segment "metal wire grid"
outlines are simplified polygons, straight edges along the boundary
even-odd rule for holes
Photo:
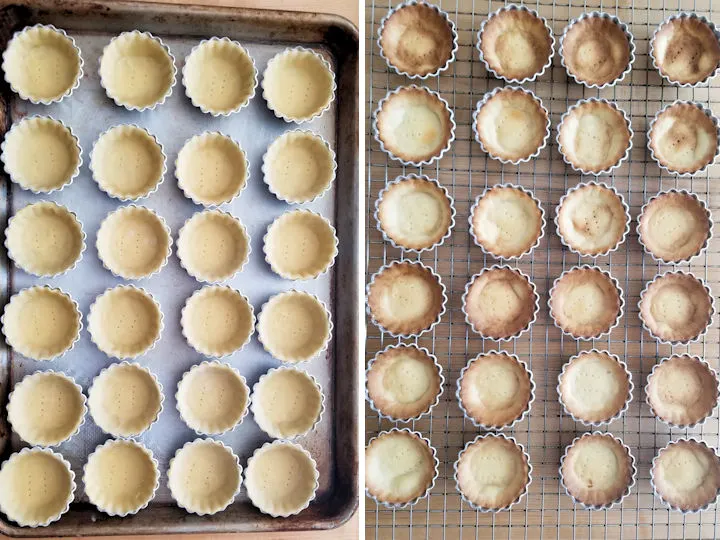
[[[589,90],[569,81],[557,55],[550,70],[536,82],[524,85],[538,94],[551,114],[553,134],[562,113],[579,98],[597,96],[612,100],[631,115],[634,138],[631,159],[609,176],[600,177],[620,190],[630,207],[633,221],[628,241],[616,252],[593,262],[611,273],[622,283],[627,309],[620,326],[607,338],[585,344],[564,336],[552,325],[546,305],[548,288],[562,271],[581,263],[593,264],[592,258],[576,256],[562,247],[552,224],[555,207],[567,189],[592,177],[582,177],[564,164],[553,139],[538,159],[519,166],[505,166],[485,155],[471,135],[471,113],[482,94],[504,83],[487,74],[474,47],[478,28],[486,16],[504,3],[490,0],[443,0],[440,5],[456,23],[461,44],[456,62],[442,76],[423,83],[440,93],[453,108],[458,126],[453,148],[439,163],[420,168],[404,167],[387,156],[372,138],[371,119],[378,102],[391,89],[414,82],[390,72],[380,55],[376,42],[378,24],[394,1],[379,0],[366,6],[367,170],[367,276],[384,264],[396,259],[418,259],[439,271],[449,293],[449,310],[429,336],[414,340],[437,355],[446,376],[445,392],[433,414],[409,425],[431,439],[440,460],[440,475],[431,496],[409,509],[392,511],[366,499],[366,537],[373,538],[713,538],[720,536],[717,507],[687,517],[667,509],[653,496],[649,482],[651,458],[671,439],[697,435],[716,449],[720,443],[717,413],[699,428],[673,431],[653,418],[644,400],[645,379],[655,363],[672,352],[698,354],[717,369],[720,358],[718,319],[702,341],[687,347],[662,346],[640,328],[637,305],[640,291],[656,274],[675,267],[659,265],[641,251],[634,228],[641,205],[658,191],[674,187],[690,189],[707,202],[716,219],[720,216],[720,164],[693,179],[680,179],[661,171],[651,159],[646,146],[647,125],[659,109],[677,99],[693,99],[720,113],[720,76],[704,88],[684,89],[671,86],[661,79],[648,56],[650,36],[661,20],[678,11],[695,11],[717,21],[717,0],[651,0],[587,1],[580,3],[538,1],[526,3],[547,19],[558,39],[569,19],[596,8],[616,15],[631,28],[636,44],[636,61],[630,74],[620,85],[601,91]],[[454,462],[462,446],[479,432],[463,416],[454,398],[456,380],[468,360],[480,352],[499,348],[519,355],[532,368],[537,386],[536,399],[529,417],[508,431],[529,450],[534,478],[527,497],[509,512],[486,514],[475,511],[461,501],[452,478]],[[620,508],[593,512],[576,508],[560,487],[558,469],[561,453],[576,435],[589,430],[563,413],[555,389],[561,365],[580,350],[595,347],[609,350],[627,361],[635,383],[634,399],[626,415],[607,427],[631,448],[638,465],[638,484]],[[531,276],[541,296],[541,310],[536,324],[522,338],[501,346],[470,332],[460,310],[463,287],[473,274],[496,261],[472,244],[466,221],[471,203],[485,187],[499,182],[519,183],[532,190],[541,201],[549,218],[545,237],[531,257],[525,257],[516,265]],[[378,193],[389,179],[415,171],[437,178],[455,198],[457,226],[445,244],[419,257],[384,244],[371,213]],[[704,278],[720,294],[720,247],[715,237],[705,255],[679,267]],[[385,336],[368,320],[367,359],[396,339]],[[366,438],[394,425],[367,408]]]

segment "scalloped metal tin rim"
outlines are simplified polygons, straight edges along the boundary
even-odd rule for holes
[[[163,104],[172,95],[173,89],[177,81],[177,69],[175,64],[176,60],[169,47],[158,37],[146,31],[133,30],[131,31],[125,31],[113,37],[109,43],[103,48],[98,61],[98,80],[100,85],[104,90],[107,97],[113,100],[116,105],[124,108],[129,111],[140,111],[153,110],[157,107]],[[159,44],[169,57],[172,68],[170,84],[165,94],[159,100],[152,104],[140,107],[123,103],[116,97],[110,95],[109,89],[105,86],[101,72],[102,61],[108,49],[113,43],[117,39],[125,35],[129,35],[140,36],[151,39]]]
[[[622,82],[630,72],[635,61],[635,53],[636,49],[633,36],[629,29],[628,25],[624,23],[617,17],[604,12],[593,11],[583,13],[580,17],[574,18],[569,21],[560,38],[559,49],[559,55],[561,60],[561,64],[570,78],[575,82],[588,88],[593,88],[599,90],[615,86],[618,83]],[[572,73],[565,62],[564,53],[564,41],[567,34],[574,25],[579,22],[590,18],[601,18],[608,19],[620,28],[627,38],[629,47],[629,57],[627,65],[624,71],[615,79],[601,85],[588,83],[580,80]]]
[[[473,424],[474,426],[488,431],[510,429],[526,418],[529,414],[536,397],[535,393],[536,387],[533,375],[527,364],[516,355],[505,351],[489,351],[477,355],[468,361],[461,371],[456,383],[456,389],[455,396],[458,404],[465,418]],[[515,419],[508,423],[501,425],[491,425],[483,423],[475,419],[466,409],[461,398],[461,390],[462,382],[467,371],[475,361],[491,354],[506,355],[519,364],[524,370],[527,375],[530,382],[530,386],[529,390],[530,396],[527,405]]]
[[[710,241],[713,237],[713,232],[714,222],[706,203],[693,192],[683,189],[673,189],[659,192],[644,203],[638,215],[635,230],[638,236],[638,241],[643,248],[644,252],[651,256],[653,260],[661,264],[677,264],[688,263],[694,258],[703,254],[707,249]],[[708,222],[708,234],[704,243],[698,252],[686,258],[676,261],[667,261],[656,256],[643,241],[640,231],[640,227],[645,211],[655,200],[670,194],[678,194],[685,195],[695,200],[704,209]]]
[[[625,242],[630,229],[631,220],[630,209],[621,193],[614,187],[603,182],[591,181],[589,182],[581,182],[568,190],[560,199],[555,209],[555,216],[553,220],[555,225],[557,235],[560,239],[561,243],[573,253],[582,256],[594,258],[608,255],[610,253],[617,251],[621,245]],[[620,201],[624,211],[625,218],[625,225],[621,237],[615,245],[601,252],[592,254],[581,252],[567,242],[560,229],[559,220],[560,214],[565,200],[573,193],[587,187],[600,187],[611,191]]]
[[[375,220],[377,230],[382,234],[384,241],[388,242],[395,248],[415,253],[422,253],[443,245],[446,240],[450,237],[455,226],[456,211],[453,198],[448,191],[437,179],[431,178],[423,174],[410,173],[406,175],[401,175],[390,181],[386,182],[385,186],[379,193],[375,201],[373,216]],[[432,184],[442,192],[448,202],[450,209],[450,223],[446,232],[441,239],[429,246],[418,249],[406,247],[396,243],[394,239],[388,235],[382,226],[379,214],[380,206],[385,195],[394,187],[408,180],[421,180]]]
[[[506,264],[494,264],[490,267],[484,268],[479,272],[470,277],[464,288],[464,292],[462,296],[462,306],[461,310],[464,316],[465,322],[473,332],[481,336],[485,339],[501,342],[508,342],[519,337],[526,332],[528,332],[537,319],[540,306],[540,298],[535,285],[528,275],[518,268],[510,266]],[[534,306],[532,318],[522,329],[510,336],[500,338],[487,336],[476,330],[466,309],[467,299],[470,289],[477,279],[486,272],[496,271],[497,270],[509,270],[518,275],[527,281],[531,288],[534,301]]]
[[[696,13],[683,11],[677,14],[670,15],[657,26],[649,40],[649,50],[648,54],[650,58],[652,65],[657,71],[662,78],[672,85],[687,88],[695,88],[706,84],[720,72],[720,61],[714,70],[705,78],[695,83],[681,83],[672,80],[660,70],[655,58],[654,50],[654,46],[656,35],[662,27],[671,22],[678,19],[696,18],[707,25],[720,43],[720,33],[713,22],[709,20],[705,17]]]
[[[550,68],[555,52],[556,41],[552,30],[544,17],[540,16],[538,12],[523,5],[513,4],[509,4],[489,14],[487,18],[483,21],[477,34],[477,38],[475,48],[478,50],[480,59],[487,71],[497,78],[513,84],[522,84],[536,81],[540,77]],[[530,77],[526,77],[522,79],[510,78],[501,75],[491,68],[485,58],[481,47],[482,35],[488,22],[493,18],[504,12],[516,10],[527,12],[542,21],[551,39],[550,54],[546,62],[539,71]]]
[[[658,111],[650,122],[647,133],[647,147],[653,160],[659,168],[670,174],[685,178],[688,178],[705,173],[710,166],[715,162],[720,154],[720,122],[710,109],[704,107],[701,103],[687,100],[676,100]],[[699,169],[689,172],[678,172],[671,169],[666,165],[662,163],[656,155],[652,144],[653,130],[656,122],[661,115],[676,105],[689,105],[694,106],[703,112],[711,121],[716,129],[716,144],[714,156],[709,162]],[[720,62],[718,68],[720,71]]]
[[[496,513],[509,510],[515,505],[519,503],[526,495],[533,480],[532,475],[533,468],[530,461],[530,457],[524,446],[517,441],[514,437],[505,435],[504,433],[486,433],[477,435],[473,440],[467,442],[458,454],[458,458],[453,465],[453,477],[456,486],[456,490],[460,495],[462,500],[466,502],[472,509],[484,513]],[[469,448],[469,447],[486,438],[500,438],[513,443],[521,452],[524,458],[528,468],[528,479],[522,490],[514,500],[507,505],[500,508],[490,508],[479,506],[469,500],[459,487],[458,469],[458,465],[462,456]]]
[[[394,260],[391,263],[382,265],[372,276],[365,289],[365,297],[366,313],[371,319],[372,323],[376,325],[380,330],[387,333],[395,338],[407,338],[418,337],[425,333],[432,331],[435,326],[440,323],[442,316],[446,313],[448,301],[447,290],[439,274],[431,267],[419,261],[405,260]],[[369,306],[369,297],[370,291],[375,282],[376,278],[386,270],[396,265],[409,264],[414,266],[418,266],[425,271],[429,271],[438,284],[441,288],[442,298],[442,303],[440,311],[435,319],[429,327],[425,328],[418,332],[406,334],[398,334],[387,329],[376,319]]]
[[[614,421],[621,418],[627,411],[633,399],[633,394],[635,387],[632,379],[632,375],[626,363],[616,355],[606,350],[600,350],[594,347],[592,349],[580,351],[579,353],[572,356],[563,365],[558,377],[558,383],[556,387],[556,391],[558,395],[558,399],[563,408],[564,412],[570,416],[573,420],[586,426],[598,428],[599,427],[608,425]],[[577,417],[567,406],[563,400],[561,389],[562,385],[562,380],[566,373],[568,368],[574,361],[583,356],[592,353],[605,355],[610,357],[621,366],[627,378],[628,384],[628,394],[621,409],[610,418],[599,421],[590,421]]]
[[[434,472],[431,481],[425,491],[410,501],[395,504],[381,500],[373,494],[365,487],[366,496],[370,498],[377,504],[392,510],[399,510],[414,506],[421,500],[427,498],[434,487],[438,478],[440,462],[437,456],[437,451],[428,438],[424,437],[422,433],[406,427],[400,428],[394,427],[389,430],[385,430],[370,439],[366,445],[365,452],[374,442],[382,437],[395,433],[405,433],[421,441],[426,444],[431,454]]]
[[[636,483],[638,473],[636,464],[636,460],[629,447],[618,437],[608,432],[594,431],[592,432],[586,432],[579,436],[575,437],[571,443],[566,446],[560,461],[559,473],[560,483],[567,496],[572,499],[573,503],[589,510],[608,510],[621,503],[631,492]],[[606,504],[600,505],[588,505],[577,499],[569,492],[564,480],[563,469],[563,465],[570,449],[579,441],[584,438],[597,435],[605,437],[610,437],[623,447],[630,459],[631,478],[626,488],[618,498]]]
[[[203,113],[212,115],[214,117],[227,117],[242,110],[249,105],[250,101],[255,97],[258,84],[258,71],[254,59],[246,48],[238,42],[227,37],[218,37],[214,36],[203,40],[196,44],[186,56],[183,65],[181,72],[181,81],[186,96],[196,108],[200,109]],[[253,70],[253,83],[250,92],[245,101],[231,110],[223,112],[216,111],[198,102],[191,96],[187,85],[186,70],[188,59],[198,50],[206,44],[212,44],[217,42],[221,42],[229,44],[242,50],[251,62]]]
[[[424,416],[430,415],[432,411],[439,403],[440,399],[444,392],[445,379],[442,367],[434,354],[424,347],[420,347],[414,344],[397,343],[387,346],[382,350],[377,352],[368,363],[365,372],[365,398],[371,409],[376,412],[379,416],[394,422],[399,422],[406,423],[415,421],[420,419]],[[372,369],[377,358],[391,350],[396,350],[399,349],[415,349],[426,355],[433,362],[439,377],[439,390],[434,400],[426,410],[410,418],[399,418],[383,413],[375,403],[369,393],[367,382],[368,376]]]
[[[400,86],[393,90],[388,92],[385,97],[380,100],[377,107],[373,113],[372,122],[372,127],[375,141],[380,145],[381,150],[390,157],[406,166],[414,166],[419,167],[423,165],[429,165],[436,161],[439,161],[450,149],[455,139],[456,123],[454,117],[454,111],[450,108],[449,104],[440,94],[425,87],[413,84],[408,86]],[[449,114],[450,128],[450,135],[445,146],[438,154],[421,161],[407,161],[397,156],[387,149],[381,138],[379,129],[377,123],[377,117],[387,100],[400,93],[410,89],[414,89],[424,91],[440,101]]]
[[[438,6],[421,0],[407,0],[388,10],[387,14],[383,18],[378,29],[376,42],[381,56],[389,68],[397,74],[412,79],[426,80],[432,77],[436,77],[448,69],[450,65],[455,61],[456,55],[459,48],[457,30],[455,24],[450,18],[447,12],[443,10]],[[392,15],[406,7],[416,5],[420,5],[428,7],[437,12],[446,22],[451,32],[452,38],[452,46],[450,58],[446,61],[444,65],[438,67],[435,71],[422,75],[411,73],[401,70],[392,64],[390,60],[385,54],[382,44],[382,35],[384,31],[386,23]]]
[[[545,216],[545,211],[540,201],[531,191],[519,184],[505,183],[499,183],[492,186],[485,188],[481,194],[477,196],[470,209],[468,217],[469,232],[475,244],[486,254],[502,261],[516,261],[520,259],[524,256],[529,255],[537,248],[544,237],[547,224]],[[486,248],[478,239],[475,233],[473,225],[473,217],[482,199],[489,193],[496,189],[513,189],[518,190],[526,194],[537,206],[541,213],[540,233],[536,240],[529,248],[529,249],[518,255],[509,257],[494,253]]]

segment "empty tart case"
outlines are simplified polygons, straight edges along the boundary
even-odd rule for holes
[[[617,17],[603,12],[585,12],[580,17],[570,20],[561,37],[559,51],[561,62],[569,77],[577,83],[590,88],[602,89],[611,87],[624,80],[629,73],[635,60],[635,45],[633,36],[626,24]],[[588,65],[581,66],[587,70],[584,75],[576,71],[578,67],[573,59],[568,57],[568,45],[572,47],[578,46],[585,54],[590,56]],[[576,31],[588,39],[589,43],[574,43],[578,38],[574,36]],[[608,65],[606,70],[602,69],[608,59],[616,65]],[[590,31],[582,29],[587,26],[598,27]],[[621,42],[620,46],[613,46],[612,40]],[[595,80],[587,80],[588,75],[593,76]]]
[[[49,116],[29,116],[13,124],[0,145],[0,159],[9,178],[21,187],[37,195],[59,191],[70,185],[79,174],[83,162],[81,149],[78,138],[66,124]],[[37,138],[38,133],[42,135],[43,144],[38,144]],[[46,156],[44,160],[34,159],[38,154]]]
[[[570,166],[576,172],[595,175],[608,174],[619,167],[629,158],[632,147],[633,132],[630,119],[625,111],[606,99],[590,98],[580,100],[569,108],[562,116],[557,128],[556,141],[564,162]],[[565,135],[563,129],[571,129],[579,120],[573,122],[573,117],[585,110],[599,109],[600,108],[609,108],[617,113],[612,120],[618,125],[612,126],[604,125],[606,132],[623,129],[624,133],[622,139],[614,144],[612,139],[600,139],[598,135],[601,131],[599,126],[595,125],[588,130],[588,135],[581,140],[577,140],[569,135]],[[596,148],[598,144],[603,143],[605,147],[613,144],[617,147],[612,158],[607,158],[600,162],[581,164],[573,162],[573,157],[576,153],[574,148],[568,147],[567,142],[571,142],[575,145],[583,142]],[[608,148],[605,156],[609,153],[612,148]]]
[[[375,204],[374,218],[384,240],[396,248],[418,253],[432,249],[441,245],[449,238],[454,227],[456,212],[453,199],[449,194],[447,189],[436,180],[424,175],[408,174],[388,182],[378,195]],[[417,239],[412,238],[413,234],[420,235]],[[392,216],[394,207],[396,216]],[[435,204],[430,203],[431,198]]]
[[[83,482],[88,500],[101,511],[111,516],[123,517],[135,514],[146,507],[154,497],[159,487],[160,472],[158,462],[152,451],[143,444],[132,439],[109,439],[105,443],[98,445],[88,457],[83,469]],[[120,490],[115,482],[118,477],[124,479]]]
[[[629,232],[631,219],[630,210],[622,194],[618,192],[616,188],[605,183],[591,182],[581,182],[567,191],[561,198],[555,209],[555,216],[554,221],[557,234],[564,246],[577,255],[593,257],[605,256],[615,251],[624,243]],[[586,212],[578,217],[577,221],[581,226],[577,227],[572,215],[565,218],[564,214],[573,210],[580,210]],[[603,193],[613,202],[609,204],[602,201],[598,193]],[[581,244],[587,240],[592,242],[593,247],[584,248]],[[599,232],[605,239],[593,239]],[[582,192],[587,192],[588,199],[582,200]],[[574,198],[579,198],[576,206],[573,202]],[[617,222],[613,232],[612,227],[613,221]],[[592,208],[588,203],[597,205]],[[580,236],[574,240],[572,236]]]
[[[695,194],[686,190],[671,189],[657,194],[650,198],[642,207],[637,219],[637,228],[638,240],[644,250],[657,262],[663,264],[671,264],[686,263],[705,252],[712,237],[714,225],[711,214],[705,203]],[[658,245],[649,235],[657,233],[662,243]],[[683,242],[679,249],[664,243],[668,241],[672,244]],[[696,230],[687,230],[694,225]],[[662,208],[669,205],[669,211]]]
[[[250,390],[245,379],[240,372],[229,364],[216,361],[203,361],[186,371],[178,383],[175,395],[177,409],[184,423],[200,436],[211,435],[218,436],[233,430],[242,423],[249,411],[251,399]]]
[[[650,56],[653,65],[664,79],[674,85],[684,87],[697,87],[706,83],[720,71],[720,32],[712,21],[695,13],[685,12],[668,16],[655,30],[649,44]],[[684,68],[693,70],[693,73],[681,72],[669,73],[665,64],[665,55],[668,54],[668,48],[673,59]],[[681,35],[675,44],[672,43],[673,31],[678,25],[681,30]],[[704,60],[704,70],[700,66],[700,62],[705,52],[709,54]],[[702,37],[710,43],[703,44],[698,33],[706,34]],[[710,50],[703,50],[706,44]]]
[[[330,64],[322,55],[310,49],[298,46],[279,52],[268,61],[261,83],[262,94],[270,110],[279,118],[288,123],[295,122],[299,123],[308,122],[320,116],[328,110],[335,99],[337,87],[334,73]],[[293,61],[295,65],[283,78],[282,70],[293,65]],[[293,95],[304,98],[293,103]],[[285,91],[289,91],[289,95],[282,96]],[[283,103],[283,96],[288,100]]]
[[[68,511],[76,490],[75,474],[71,468],[70,463],[60,454],[48,448],[32,447],[24,447],[18,452],[12,453],[0,468],[0,484],[3,488],[0,492],[0,510],[11,520],[24,527],[44,527],[57,520]]]
[[[628,409],[633,397],[634,386],[631,373],[628,368],[626,363],[617,356],[607,351],[602,351],[594,348],[589,350],[585,350],[569,358],[568,362],[564,363],[558,378],[557,392],[559,401],[565,413],[569,415],[573,420],[586,426],[600,427],[609,424],[623,416]],[[585,414],[576,408],[577,402],[582,402],[582,394],[575,399],[571,394],[570,388],[572,383],[569,379],[572,371],[578,369],[578,365],[587,361],[592,362],[593,356],[600,357],[605,361],[612,364],[612,369],[607,365],[597,365],[587,370],[584,380],[574,382],[581,386],[580,393],[584,392],[594,398],[594,405],[600,409],[597,413]],[[624,382],[627,390],[612,396],[603,395],[601,385],[610,378]]]
[[[5,80],[21,98],[35,104],[48,105],[59,102],[70,96],[79,85],[84,72],[83,68],[84,64],[80,51],[73,38],[63,30],[51,25],[36,24],[14,33],[2,55],[2,69]],[[52,47],[56,54],[50,55],[45,52],[45,47]],[[52,84],[42,80],[43,75],[52,80]],[[34,73],[27,73],[28,66],[32,66]]]
[[[135,362],[121,361],[102,369],[92,381],[88,393],[88,406],[90,415],[97,426],[105,433],[114,437],[122,438],[137,437],[143,434],[155,424],[163,410],[164,398],[163,386],[153,372]]]
[[[162,105],[171,94],[176,81],[175,59],[169,48],[160,38],[149,33],[134,30],[130,32],[123,32],[114,38],[104,47],[99,62],[99,80],[108,97],[118,105],[130,111],[138,111],[153,110],[157,105]],[[130,88],[123,87],[123,83],[133,81]],[[139,88],[134,85],[142,86],[142,83],[148,84],[148,88]],[[149,68],[150,64],[154,69],[153,73]],[[143,61],[151,58],[151,62]]]
[[[479,435],[467,443],[459,453],[458,457],[453,466],[453,478],[458,492],[462,500],[475,510],[484,513],[495,513],[511,509],[525,497],[532,482],[532,468],[529,455],[522,444],[518,443],[515,438],[509,437],[502,433],[488,433],[483,435]],[[486,459],[478,460],[486,469],[490,467],[491,471],[483,471],[488,483],[492,486],[491,494],[503,488],[507,489],[510,482],[514,480],[517,485],[517,492],[505,496],[501,504],[493,505],[480,503],[471,499],[475,496],[465,492],[460,484],[465,483],[462,469],[465,470],[463,459],[472,459],[468,457],[480,447],[494,442],[506,447],[507,453],[512,453],[520,459],[520,463],[523,470],[517,480],[511,477],[513,465],[518,465],[517,461],[513,464],[496,456],[482,456]]]
[[[250,408],[256,423],[269,436],[280,439],[292,440],[310,433],[317,427],[325,411],[325,397],[320,384],[314,376],[305,371],[284,365],[271,369],[262,375],[253,387]]]
[[[382,431],[368,441],[365,451],[365,490],[366,496],[372,499],[377,504],[392,510],[398,510],[414,506],[421,500],[427,498],[438,480],[440,462],[437,456],[437,451],[429,439],[423,436],[420,432],[405,428],[394,427],[388,431]],[[428,470],[422,472],[422,476],[416,483],[420,484],[414,492],[403,496],[380,492],[384,490],[368,479],[373,473],[375,459],[368,459],[368,453],[373,451],[373,446],[383,445],[387,440],[396,437],[406,438],[423,450],[407,448],[401,449],[395,453],[386,448],[382,452],[378,450],[377,454],[393,461],[390,466],[395,467],[405,464],[407,471],[401,471],[400,476],[414,474],[421,465],[417,456],[422,453]],[[389,479],[389,483],[396,484],[395,488],[403,488],[407,489],[411,486],[408,478],[407,485],[403,480]],[[383,467],[380,464],[378,473],[387,480],[389,466]],[[385,492],[390,490],[385,488]]]
[[[81,387],[73,378],[61,372],[49,370],[36,372],[26,376],[14,386],[13,391],[8,395],[7,414],[8,422],[21,439],[34,446],[56,446],[76,435],[84,423],[87,410],[86,399]]]
[[[427,348],[400,343],[396,345],[390,345],[375,355],[368,363],[366,371],[366,389],[365,396],[370,408],[381,417],[396,422],[411,422],[430,414],[438,404],[444,390],[445,380],[442,368],[436,357]],[[389,376],[391,381],[384,381]],[[383,397],[382,393],[391,394]],[[390,361],[396,356],[395,362]],[[392,392],[394,385],[396,392]]]
[[[391,157],[406,166],[416,166],[429,165],[443,157],[445,153],[449,151],[455,138],[456,125],[453,112],[446,100],[441,97],[439,93],[416,85],[399,87],[389,92],[379,103],[373,115],[373,129],[374,137],[381,149]],[[412,132],[410,136],[415,139],[411,145],[417,147],[411,153],[405,149],[410,143],[395,143],[388,139],[385,129],[390,130],[397,126],[386,125],[387,107],[403,107],[403,100],[423,102],[425,107],[424,113],[420,113],[420,106],[416,106],[411,122]],[[434,124],[427,128],[420,125],[424,120]],[[442,112],[442,118],[434,111],[426,109],[434,108]]]
[[[182,71],[182,83],[185,89],[185,93],[195,107],[199,108],[202,112],[216,117],[229,116],[245,108],[254,96],[258,82],[258,74],[253,57],[249,53],[241,44],[226,37],[213,37],[196,44],[187,56]]]
[[[4,243],[9,258],[20,268],[30,274],[40,277],[54,277],[62,275],[74,269],[81,260],[86,247],[86,236],[82,224],[75,213],[63,206],[49,201],[28,204],[9,218]],[[45,233],[52,229],[56,234],[49,235]]]
[[[510,83],[520,84],[534,81],[543,75],[551,65],[554,54],[555,42],[552,31],[545,18],[541,17],[536,11],[520,5],[510,4],[499,9],[489,14],[488,18],[483,21],[478,32],[476,45],[480,58],[488,72],[497,78],[502,79]],[[518,30],[514,32],[510,23],[511,37],[504,52],[524,56],[522,63],[527,62],[528,58],[535,60],[534,65],[530,66],[525,65],[525,69],[510,72],[502,66],[502,59],[494,49],[490,55],[486,48],[488,40],[497,40],[502,37],[503,19],[514,19],[518,24]],[[544,41],[545,46],[539,51],[540,55],[533,54],[537,51],[528,49],[538,48],[538,44]]]
[[[47,286],[35,286],[21,290],[12,296],[4,308],[0,323],[8,345],[23,356],[36,360],[52,360],[70,351],[79,340],[82,327],[82,315],[76,301],[67,293],[60,289]],[[48,324],[48,317],[54,324]],[[31,332],[30,339],[26,332]]]
[[[718,385],[717,374],[706,361],[698,357],[685,354],[679,355],[675,354],[654,365],[652,371],[648,376],[645,391],[646,402],[655,417],[672,428],[689,429],[703,424],[712,414],[717,405],[720,392]]]
[[[653,159],[661,169],[671,174],[686,177],[702,174],[713,164],[720,152],[720,122],[711,110],[696,102],[677,100],[658,111],[648,127],[647,146]],[[693,159],[690,163],[671,163],[673,156],[667,156],[674,152],[681,155],[690,154]],[[667,141],[664,145],[663,138]]]
[[[272,442],[268,442],[257,448],[248,460],[244,473],[246,491],[251,502],[260,512],[275,517],[287,517],[298,514],[307,508],[315,498],[319,485],[319,473],[317,464],[309,452],[297,443],[284,440],[277,440]],[[284,500],[273,500],[273,496],[285,495]]]
[[[448,69],[450,65],[455,59],[458,48],[458,35],[455,25],[446,12],[436,5],[416,0],[408,0],[390,9],[380,23],[377,42],[380,54],[391,70],[398,74],[414,79],[426,79],[437,76]],[[417,51],[411,50],[416,47],[422,50]]]
[[[661,343],[672,345],[689,344],[699,341],[707,332],[712,323],[715,312],[715,300],[709,287],[704,280],[689,272],[675,271],[669,271],[658,275],[647,283],[641,292],[638,304],[639,316],[643,328],[654,338]],[[664,324],[670,329],[659,329],[649,317],[655,317],[652,306],[648,304],[662,283],[667,281],[679,283],[684,282],[687,286],[696,289],[692,292],[697,293],[694,299],[687,298],[680,306],[677,301],[668,303],[661,311],[663,316],[670,312],[677,317],[685,317],[685,320],[677,321],[681,324],[700,311],[702,321],[696,320],[690,330],[677,330],[670,324]],[[679,286],[675,285],[673,293],[677,294]],[[686,286],[683,290],[687,294]]]

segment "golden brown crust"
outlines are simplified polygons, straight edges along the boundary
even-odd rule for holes
[[[700,19],[692,17],[684,17],[666,22],[662,24],[653,38],[652,47],[652,55],[655,63],[661,73],[673,82],[684,84],[695,84],[703,81],[712,74],[720,62],[720,44],[709,26]]]

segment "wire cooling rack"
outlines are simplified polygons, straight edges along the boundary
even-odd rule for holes
[[[649,59],[649,39],[660,21],[678,11],[694,11],[720,23],[720,0],[632,0],[571,2],[538,0],[526,4],[548,20],[557,41],[568,21],[586,11],[601,10],[615,15],[628,24],[636,43],[636,60],[628,77],[614,88],[597,91],[569,81],[556,53],[552,67],[538,81],[522,85],[538,94],[552,115],[552,140],[560,117],[579,98],[597,96],[613,100],[631,116],[634,135],[631,159],[613,173],[599,179],[615,186],[629,204],[633,221],[627,242],[617,251],[594,262],[619,280],[626,299],[626,315],[608,338],[584,343],[562,336],[549,319],[546,301],[553,280],[564,270],[581,263],[594,264],[591,258],[578,256],[563,248],[552,224],[556,204],[569,187],[594,178],[580,176],[564,164],[553,139],[537,160],[518,166],[504,166],[484,154],[472,136],[471,115],[478,99],[503,82],[486,73],[475,48],[476,34],[485,17],[504,3],[485,0],[437,1],[457,25],[460,43],[457,59],[443,75],[421,83],[443,95],[455,112],[457,141],[440,162],[423,168],[405,167],[389,158],[372,138],[371,115],[388,90],[414,82],[389,71],[376,44],[378,25],[393,2],[379,0],[366,4],[367,163],[367,208],[371,210],[384,183],[401,174],[421,172],[439,180],[455,198],[457,226],[445,244],[419,257],[384,244],[372,215],[368,215],[367,276],[394,259],[418,259],[436,268],[449,292],[449,308],[440,324],[416,342],[434,352],[443,367],[446,380],[444,394],[431,416],[409,425],[431,439],[440,460],[439,478],[429,497],[412,508],[394,511],[366,500],[366,538],[440,538],[714,538],[720,535],[717,506],[690,516],[667,510],[652,494],[648,476],[652,458],[669,440],[695,435],[716,449],[720,443],[717,411],[703,426],[687,430],[672,430],[654,419],[643,399],[646,376],[659,359],[685,351],[702,356],[716,369],[720,358],[718,319],[702,341],[685,348],[660,345],[640,327],[637,304],[644,283],[671,266],[659,265],[643,252],[634,230],[641,205],[659,191],[675,187],[689,189],[707,202],[716,220],[720,217],[720,164],[689,180],[663,173],[652,160],[646,147],[647,126],[657,111],[678,98],[699,101],[720,114],[720,76],[699,89],[677,88],[662,80]],[[510,511],[490,515],[477,512],[460,500],[453,479],[453,464],[461,448],[479,432],[465,420],[454,397],[456,380],[468,360],[481,352],[499,348],[517,354],[530,365],[538,388],[530,416],[508,431],[528,449],[533,467],[533,481],[527,497]],[[607,349],[625,359],[634,376],[635,392],[627,414],[606,428],[630,446],[638,464],[638,483],[619,508],[593,512],[575,507],[559,485],[559,459],[566,445],[586,429],[563,413],[555,389],[560,368],[569,357],[592,346]],[[545,236],[531,257],[523,257],[517,266],[530,275],[542,298],[538,322],[520,339],[501,345],[473,334],[462,318],[461,298],[466,282],[477,271],[496,262],[471,243],[466,216],[474,199],[486,187],[500,182],[518,183],[533,191],[542,203],[549,221]],[[713,239],[706,254],[677,268],[688,269],[708,282],[717,296],[720,291],[720,241]],[[384,335],[368,321],[367,359],[397,339]],[[367,407],[366,420],[367,437],[394,426]]]

